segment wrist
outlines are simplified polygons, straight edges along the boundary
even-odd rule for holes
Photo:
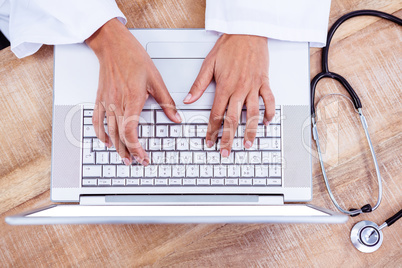
[[[117,42],[121,42],[121,38],[129,33],[131,35],[127,28],[115,17],[107,22],[102,26],[93,34],[89,38],[85,40],[86,44],[94,51],[98,58],[102,57],[109,51],[112,46],[116,45]]]

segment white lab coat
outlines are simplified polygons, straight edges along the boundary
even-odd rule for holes
[[[12,50],[18,58],[22,58],[35,53],[44,44],[66,44],[83,42],[105,23],[112,18],[118,18],[124,25],[127,21],[124,15],[119,9],[114,0],[0,0],[0,29],[10,41]],[[205,29],[214,31],[232,34],[246,34],[263,36],[276,39],[292,41],[304,41],[311,42],[311,46],[325,46],[330,6],[330,0],[206,0],[206,8]]]

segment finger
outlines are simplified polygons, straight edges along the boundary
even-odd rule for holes
[[[139,116],[141,112],[143,105],[144,107],[145,100],[138,103],[133,103],[126,107],[124,114],[124,121],[121,128],[119,128],[120,132],[124,133],[124,143],[130,154],[135,158],[137,162],[145,166],[149,165],[149,157],[141,145],[138,138],[138,128]]]
[[[108,148],[110,148],[112,144],[108,135],[106,134],[104,124],[105,114],[106,112],[104,107],[102,103],[98,101],[96,101],[96,103],[93,114],[92,119],[92,124],[93,124],[96,135]]]
[[[260,89],[259,93],[263,100],[265,107],[264,119],[263,121],[264,125],[268,125],[272,120],[275,114],[275,99],[270,88],[269,83],[267,80],[266,82],[264,82]]]
[[[238,125],[244,101],[244,98],[235,96],[233,95],[230,99],[225,118],[224,119],[223,134],[222,134],[220,150],[222,157],[228,157],[231,151],[233,141]]]
[[[117,153],[119,154],[123,161],[126,165],[130,165],[132,162],[129,154],[125,146],[120,139],[120,137],[117,120],[118,120],[117,116],[115,113],[114,109],[109,109],[109,107],[107,107],[106,112],[107,116],[108,132],[111,140],[115,148]]]
[[[221,94],[221,90],[217,84],[217,88],[213,104],[211,110],[209,120],[206,137],[206,141],[207,147],[212,147],[215,142],[216,142],[219,130],[221,128],[224,115],[227,105],[229,98],[226,94]]]
[[[158,74],[152,86],[152,89],[150,93],[158,103],[161,107],[168,118],[172,121],[176,123],[180,123],[182,120],[178,112],[177,111],[176,106],[174,101],[170,95],[164,83],[162,78],[159,73]]]
[[[191,88],[188,95],[186,97],[183,101],[185,104],[189,104],[194,102],[200,98],[208,86],[211,82],[213,78],[214,70],[214,60],[210,59],[207,57],[204,61],[201,67],[200,71]]]
[[[247,150],[248,149],[253,145],[257,130],[259,117],[259,102],[258,98],[259,98],[257,91],[252,91],[247,97],[246,99],[247,117],[246,127],[244,137],[244,146]]]

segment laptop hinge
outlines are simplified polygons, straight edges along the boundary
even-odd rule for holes
[[[80,205],[284,205],[284,200],[283,195],[103,195],[97,196],[80,196]]]

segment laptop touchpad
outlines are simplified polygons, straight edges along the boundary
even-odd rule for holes
[[[203,59],[190,59],[152,59],[155,65],[159,71],[165,83],[167,88],[170,93],[188,93],[196,78],[200,70],[201,66],[203,62]],[[208,87],[206,91],[213,93],[215,89],[214,83],[211,83]]]

